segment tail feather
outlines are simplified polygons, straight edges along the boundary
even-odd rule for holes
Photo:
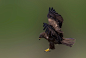
[[[74,43],[75,39],[73,38],[64,38],[64,41],[63,39],[61,43],[70,47],[72,47],[73,44],[74,46]]]

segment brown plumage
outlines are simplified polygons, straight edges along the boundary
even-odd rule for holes
[[[40,34],[39,38],[46,38],[44,39],[48,40],[49,44],[49,49],[55,49],[55,44],[59,44],[63,44],[67,46],[72,47],[72,46],[74,43],[74,39],[72,38],[63,38],[61,42],[61,43],[58,42],[60,41],[56,40],[60,38],[55,39],[57,38],[50,36],[49,36],[44,32]]]
[[[63,38],[63,32],[61,31],[62,23],[63,23],[63,19],[61,15],[57,13],[56,12],[53,8],[49,8],[49,12],[47,16],[48,18],[48,23],[50,24],[44,23],[43,24],[44,29],[42,29],[46,31],[44,32],[42,32],[39,36],[39,38],[46,38],[44,39],[48,40],[49,44],[49,47],[50,48],[44,51],[50,51],[48,50],[50,49],[55,49],[55,44],[61,44],[68,45],[66,46],[72,47],[72,46],[74,43],[74,39],[72,38]]]
[[[48,40],[49,44],[49,49],[55,49],[55,46],[53,45],[58,44],[62,44],[72,47],[72,46],[74,43],[74,39],[72,38],[63,38],[63,33],[57,33],[52,27],[48,27],[51,26],[45,23],[43,24],[48,26],[45,26],[48,28],[45,28],[49,30],[41,33],[40,32],[39,38],[46,38],[44,39]]]
[[[49,13],[47,14],[49,25],[52,25],[56,31],[57,29],[62,27],[63,19],[61,15],[56,12],[53,8],[54,7],[50,8],[49,6]]]
[[[49,49],[55,49],[55,44],[54,46],[55,42],[54,44],[55,39],[56,38],[54,38],[46,33],[47,32],[42,32],[39,37],[40,38],[46,38],[44,39],[48,40],[49,44]]]

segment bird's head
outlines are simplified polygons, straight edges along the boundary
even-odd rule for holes
[[[39,35],[39,38],[44,38],[44,35]]]
[[[41,33],[39,36],[39,40],[42,38],[44,38],[44,33]]]

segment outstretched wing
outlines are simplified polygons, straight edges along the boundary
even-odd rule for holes
[[[55,30],[56,31],[60,33],[62,33],[61,28],[60,29],[59,24],[56,23],[59,23],[54,20],[50,18],[48,18],[49,25],[53,26],[53,27]]]
[[[48,23],[43,23],[43,25],[44,29],[42,30],[46,30],[45,31],[47,34],[53,36],[51,35],[56,35],[54,28],[50,25],[46,24]]]
[[[47,34],[53,36],[51,37],[56,37],[56,40],[57,38],[59,42],[63,40],[62,38],[55,30],[52,26],[47,24],[48,23],[43,23],[43,25],[44,29],[42,30],[46,30],[45,31]]]
[[[48,17],[48,19],[51,19],[54,20],[52,23],[54,23],[54,26],[53,26],[55,28],[56,25],[60,28],[62,27],[63,19],[62,16],[59,14],[54,10],[53,7],[51,8],[49,7],[49,12],[47,16]],[[55,21],[55,22],[54,21]],[[50,23],[51,24],[51,23]]]

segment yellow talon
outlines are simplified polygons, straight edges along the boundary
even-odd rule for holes
[[[49,47],[48,49],[44,50],[47,52],[50,51]]]

